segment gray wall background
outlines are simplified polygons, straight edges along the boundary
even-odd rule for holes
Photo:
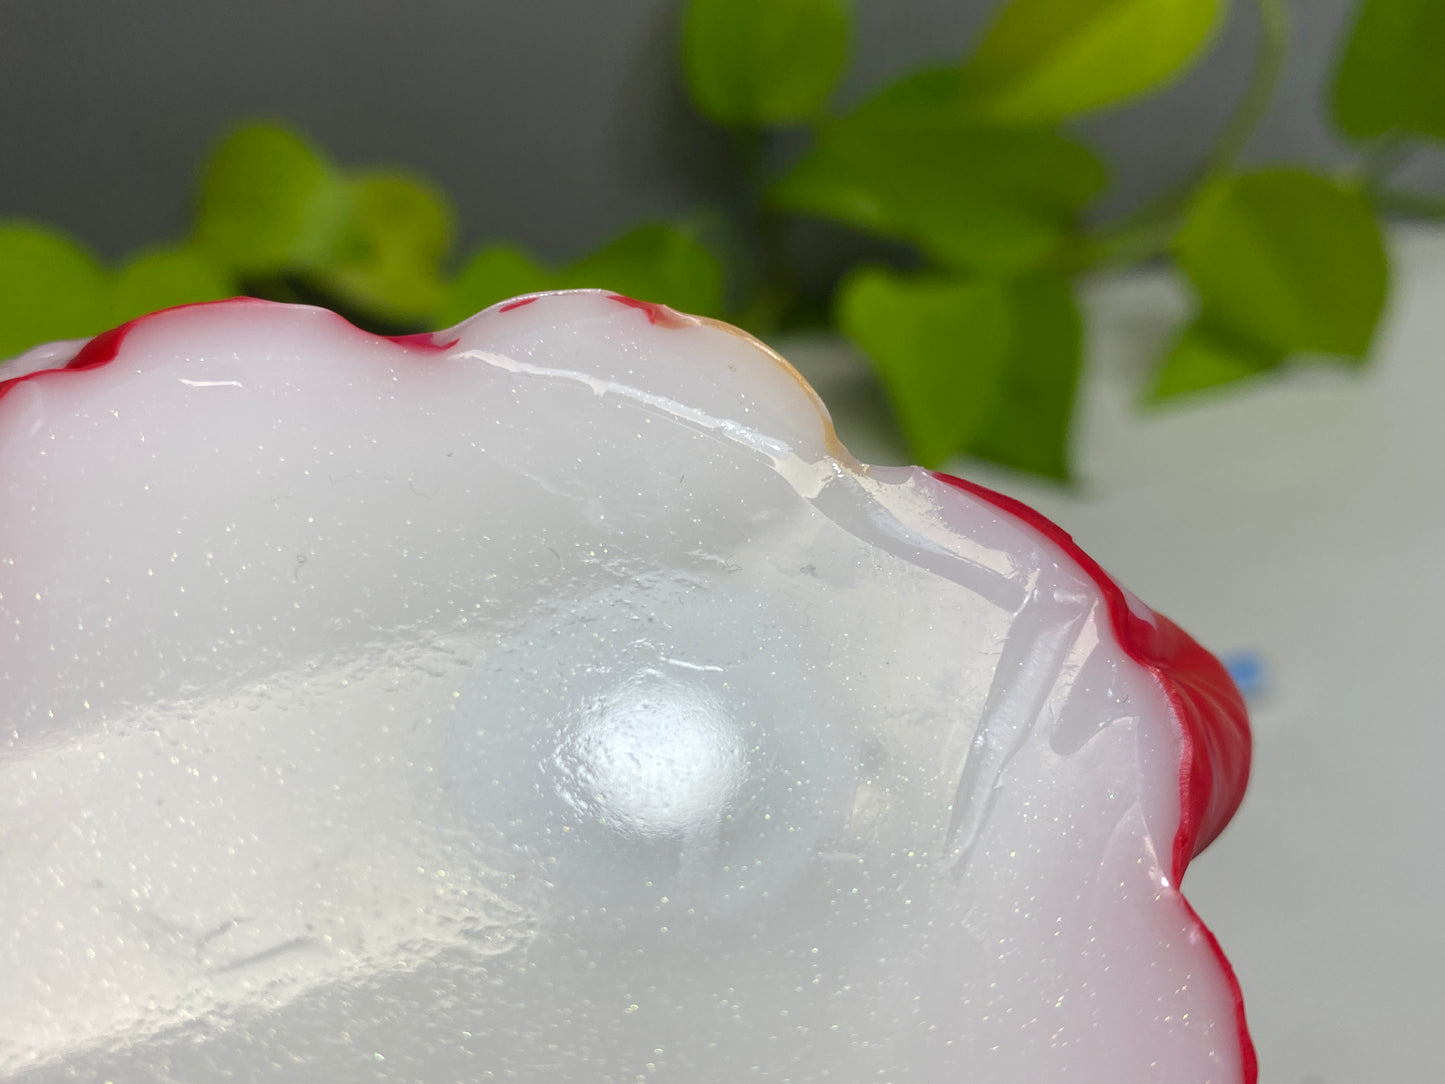
[[[247,117],[276,116],[299,126],[343,164],[394,162],[417,168],[442,183],[459,203],[464,249],[488,239],[512,238],[555,260],[573,256],[640,219],[678,212],[724,195],[733,179],[724,139],[688,110],[676,67],[677,0],[293,0],[129,0],[0,0],[0,218],[27,217],[64,227],[111,258],[184,231],[198,164],[223,128]],[[1119,187],[1096,211],[1115,214],[1188,174],[1210,145],[1248,82],[1259,30],[1252,5],[1239,0],[1209,55],[1181,82],[1160,96],[1086,120],[1078,129],[1112,164]],[[1249,160],[1345,165],[1351,157],[1324,120],[1323,94],[1354,0],[1293,0],[1295,43],[1276,100],[1248,149]],[[847,103],[922,61],[956,59],[975,39],[998,0],[860,0],[856,61],[838,100]],[[1445,165],[1429,154],[1411,164],[1405,176],[1423,188],[1445,189]]]

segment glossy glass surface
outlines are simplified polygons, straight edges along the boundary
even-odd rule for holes
[[[1119,649],[1098,584],[1037,530],[921,470],[863,468],[837,444],[818,400],[783,361],[735,331],[588,291],[495,308],[434,339],[399,344],[364,335],[323,311],[241,302],[177,310],[136,324],[104,365],[14,382],[0,399],[0,722],[0,1074],[4,1079],[620,1081],[1239,1081],[1244,1057],[1230,976],[1171,880],[1170,851],[1180,823],[1180,726],[1155,677]],[[65,362],[70,347],[25,358],[3,376]]]

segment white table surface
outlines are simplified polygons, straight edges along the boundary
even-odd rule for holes
[[[1237,968],[1265,1084],[1348,1084],[1445,1079],[1436,1048],[1445,998],[1445,925],[1440,918],[1445,871],[1440,849],[1445,716],[1436,687],[1445,671],[1445,441],[1445,231],[1413,229],[1395,235],[1393,299],[1370,368],[1361,374],[1317,366],[1165,410],[1141,411],[1133,405],[1145,372],[1188,309],[1172,279],[1156,272],[1095,281],[1084,291],[1091,372],[1083,390],[1076,445],[1081,485],[1073,492],[962,460],[950,469],[1023,499],[1058,522],[1123,583],[1218,652],[1252,648],[1264,659],[1268,689],[1251,703],[1255,737],[1254,772],[1245,804],[1227,831],[1191,868],[1184,889]],[[844,441],[865,461],[900,461],[896,441],[857,408],[874,391],[833,347],[797,341],[780,344],[831,403]]]

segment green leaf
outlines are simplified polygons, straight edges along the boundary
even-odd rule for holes
[[[1334,116],[1341,129],[1353,138],[1369,138],[1392,132],[1410,132],[1445,140],[1445,66],[1439,53],[1445,38],[1445,5],[1438,0],[1363,0],[1338,70],[1333,97]]]
[[[1253,377],[1279,366],[1284,356],[1282,352],[1234,336],[1197,321],[1186,327],[1174,343],[1156,372],[1146,396],[1146,401],[1159,402],[1208,390]]]
[[[846,279],[839,293],[838,318],[842,330],[874,360],[891,398],[914,456],[924,465],[935,466],[962,452],[1058,480],[1069,478],[1067,442],[1080,366],[1081,326],[1066,278],[1056,275],[1038,275],[1010,281],[909,276],[865,268]]]
[[[590,256],[584,258],[557,275],[557,288],[600,287],[646,301],[661,302],[681,312],[712,316],[720,316],[723,304],[723,270],[717,257],[689,230],[672,224],[648,224],[633,229]]]
[[[297,134],[277,125],[257,124],[233,132],[217,149],[203,174],[194,242],[215,261],[242,276],[278,273],[299,264],[314,262],[321,256],[347,208],[346,194],[319,153]]]
[[[1176,243],[1177,259],[1199,292],[1205,317],[1218,329],[1278,352],[1311,351],[1359,357],[1366,352],[1384,305],[1387,287],[1387,261],[1380,228],[1363,193],[1316,175],[1295,170],[1269,170],[1225,179],[1211,186],[1196,202]]]
[[[51,341],[92,336],[110,326],[110,286],[106,273],[85,248],[59,232],[22,223],[0,224],[0,359],[12,357],[36,345]]]
[[[872,358],[888,391],[915,459],[925,466],[937,466],[953,454],[973,448],[988,428],[998,401],[1001,378],[1009,354],[1011,322],[1007,294],[998,282],[904,277],[880,269],[863,269],[846,279],[837,298],[840,329]]]
[[[956,71],[937,71],[906,79],[846,118],[820,125],[818,143],[767,195],[772,206],[836,220],[865,231],[911,241],[940,262],[959,269],[1014,273],[1039,266],[1054,252],[1077,211],[1103,187],[1103,166],[1087,149],[1049,129],[980,124],[961,109]]]
[[[1081,361],[1081,323],[1067,280],[1057,275],[1039,275],[1012,282],[1008,292],[1013,332],[995,410],[969,451],[976,455],[1014,468],[1063,481],[1070,478],[1068,442]]]
[[[439,317],[444,325],[454,324],[490,305],[517,295],[547,290],[595,288],[606,289],[643,300],[661,302],[687,314],[720,315],[723,305],[723,273],[719,260],[687,226],[653,223],[634,228],[590,255],[557,272],[543,267],[522,249],[505,245],[489,246],[475,253],[449,289]]]
[[[228,275],[201,253],[191,248],[167,248],[144,253],[132,259],[117,274],[113,288],[110,323],[118,325],[141,315],[182,304],[223,299],[238,294],[238,288]]]
[[[963,70],[957,66],[923,67],[908,73],[885,87],[855,111],[853,116],[877,121],[890,117],[906,120],[911,118],[961,116],[969,119],[968,104],[963,87]]]
[[[694,102],[705,115],[723,124],[759,126],[795,122],[815,116],[825,104],[847,62],[851,35],[851,3],[847,0],[690,0],[684,17],[682,49],[687,84]]]
[[[552,273],[540,265],[521,249],[506,244],[483,247],[471,257],[448,289],[439,310],[438,321],[442,327],[451,326],[494,304],[522,294],[533,293],[554,288]]]
[[[1167,83],[1184,69],[1212,37],[1227,4],[1222,0],[1009,0],[964,68],[964,82],[979,115],[998,121],[1025,123],[1052,122],[1120,102]]]
[[[794,165],[791,170],[769,189],[766,202],[772,207],[836,221],[870,233],[912,239],[916,232],[910,226],[906,208],[899,209],[897,196],[853,166],[826,144],[815,147]]]
[[[441,264],[451,249],[456,215],[446,194],[423,178],[399,170],[373,170],[354,173],[345,179],[347,214],[310,271],[322,286],[345,301],[393,322],[433,318],[445,295]]]

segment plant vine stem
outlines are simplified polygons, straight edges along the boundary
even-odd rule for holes
[[[1284,0],[1254,0],[1261,24],[1261,37],[1258,55],[1250,84],[1220,138],[1204,173],[1203,182],[1207,183],[1220,175],[1233,169],[1250,137],[1264,116],[1274,96],[1288,51],[1290,32],[1290,16]]]
[[[1241,153],[1271,104],[1289,48],[1290,20],[1285,0],[1253,0],[1261,25],[1260,41],[1250,82],[1209,156],[1192,176],[1117,221],[1082,235],[1063,257],[1064,270],[1075,272],[1131,265],[1164,255],[1181,226],[1190,203],[1204,189],[1236,168]]]
[[[1375,208],[1384,213],[1413,218],[1424,218],[1445,219],[1445,197],[1392,189],[1382,189],[1374,192]]]
[[[1391,132],[1380,137],[1364,151],[1356,169],[1352,171],[1354,178],[1366,191],[1377,195],[1382,192],[1390,176],[1413,155],[1418,148],[1399,133]]]
[[[730,149],[741,173],[750,200],[755,201],[762,182],[765,165],[765,150],[763,133],[757,128],[737,126],[728,129]]]
[[[764,193],[769,179],[766,134],[757,128],[733,128],[731,134],[733,151],[744,177],[746,201],[741,227],[755,239],[751,248],[761,256],[759,271],[763,280],[743,308],[740,318],[752,332],[761,336],[771,333],[784,319],[796,300],[797,285],[787,254],[783,216],[765,204]]]

